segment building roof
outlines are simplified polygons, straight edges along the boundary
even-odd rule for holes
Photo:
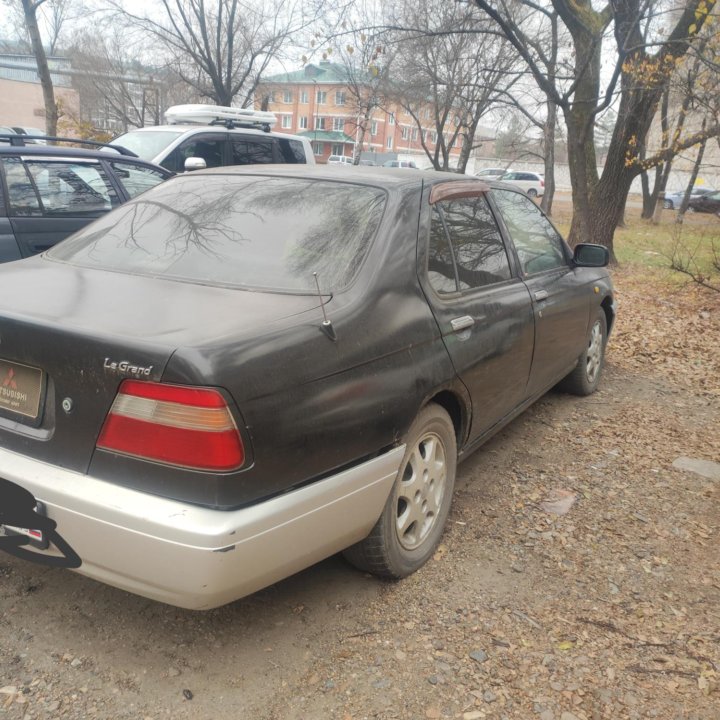
[[[26,55],[6,53],[0,53],[0,78],[10,80],[39,84],[40,80],[37,69],[37,61],[33,55]],[[72,64],[70,59],[62,57],[51,56],[47,58],[53,84],[57,87],[71,87],[71,76]],[[54,73],[53,70],[61,71],[61,74]]]
[[[349,143],[354,144],[355,140],[351,137],[340,131],[312,130],[309,130],[297,133],[300,137],[304,137],[312,141],[340,143]]]
[[[316,64],[310,63],[301,70],[293,72],[279,74],[263,78],[263,82],[281,84],[303,84],[307,83],[330,84],[346,84],[353,80],[370,82],[373,78],[370,74],[364,71],[359,71],[355,73],[345,65],[326,61],[322,61]]]

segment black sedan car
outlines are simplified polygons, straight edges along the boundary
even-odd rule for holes
[[[716,214],[720,217],[720,190],[700,196],[691,198],[688,205],[688,210],[693,212],[712,213]]]
[[[25,559],[77,568],[78,572],[147,597],[189,608],[211,608],[244,596],[341,550],[359,568],[396,579],[417,570],[437,548],[451,503],[457,463],[560,381],[571,392],[589,394],[597,387],[616,310],[604,247],[583,244],[572,253],[547,218],[522,192],[462,176],[414,170],[265,166],[204,171],[174,179],[123,205],[43,255],[0,267],[0,521],[7,528],[0,547]]]

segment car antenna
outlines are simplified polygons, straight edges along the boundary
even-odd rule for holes
[[[334,342],[338,339],[331,321],[328,318],[325,310],[323,297],[319,286],[318,273],[313,271],[313,274],[324,319],[321,325],[321,330]]]

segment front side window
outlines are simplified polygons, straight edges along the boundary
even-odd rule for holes
[[[457,280],[457,286],[460,291],[483,287],[511,279],[511,271],[507,254],[500,231],[484,196],[435,203],[434,212],[437,216],[449,238]]]
[[[121,161],[111,162],[111,167],[130,198],[133,198],[165,180],[168,176],[155,169]]]
[[[120,203],[119,199],[104,170],[99,164],[77,163],[70,161],[54,161],[28,160],[23,164],[19,159],[15,162],[5,161],[5,165],[11,213],[15,215],[76,216],[85,217],[105,213]]]
[[[207,168],[219,167],[223,165],[223,153],[225,145],[225,135],[200,135],[189,138],[171,153],[160,165],[174,172],[183,172],[185,168],[185,161],[192,157],[204,159]]]
[[[492,197],[501,214],[518,254],[522,271],[526,275],[567,266],[562,239],[552,225],[533,202],[523,194],[506,190],[493,189]]]
[[[76,265],[141,275],[240,288],[297,293],[317,293],[313,273],[317,273],[323,293],[342,290],[353,280],[366,256],[382,217],[387,197],[383,189],[346,183],[292,178],[187,174],[174,179],[121,206],[118,210],[81,231],[53,249],[50,258]]]

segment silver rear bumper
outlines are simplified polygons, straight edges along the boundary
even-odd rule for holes
[[[217,511],[149,495],[0,449],[0,476],[25,488],[45,505],[47,515],[57,522],[57,530],[82,559],[78,573],[149,598],[190,609],[207,609],[220,606],[258,590],[334,554],[366,536],[382,512],[404,453],[404,447],[398,447],[370,461],[305,487],[238,511]]]

